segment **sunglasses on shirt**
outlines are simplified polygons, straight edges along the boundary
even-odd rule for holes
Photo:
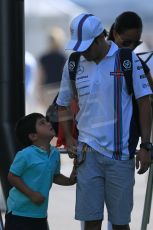
[[[143,43],[143,41],[137,40],[139,41],[127,40],[123,40],[122,45],[125,47],[127,47],[133,44],[134,46],[135,47],[136,47]]]

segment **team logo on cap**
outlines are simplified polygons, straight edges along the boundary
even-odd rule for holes
[[[69,64],[68,69],[69,67],[69,71],[73,71],[75,67],[75,62],[74,61],[70,61]]]
[[[125,60],[123,63],[123,67],[127,70],[131,69],[131,61],[129,60]]]
[[[74,34],[74,30],[71,26],[70,30],[71,36]]]

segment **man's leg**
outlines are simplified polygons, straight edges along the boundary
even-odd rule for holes
[[[107,226],[107,230],[112,230],[112,224],[109,220],[108,222]]]
[[[108,218],[111,223],[113,223],[113,230],[128,230],[130,229],[128,224],[129,224],[131,218],[130,218],[133,205],[133,196],[134,176],[135,164],[134,159],[133,159],[126,161],[114,161],[110,159],[108,163],[110,162],[110,167],[106,170],[105,197],[106,204],[108,212]]]
[[[94,221],[85,221],[85,226],[84,230],[101,230],[102,220],[98,220]]]
[[[77,169],[77,186],[76,197],[75,218],[78,220],[87,221],[86,228],[82,228],[84,229],[88,229],[88,224],[90,228],[90,224],[91,225],[90,221],[101,220],[103,219],[104,201],[104,181],[105,183],[104,176],[103,168],[101,165],[100,159],[103,163],[103,156],[96,152],[90,148],[89,147],[86,154],[86,158],[83,164],[80,165]],[[79,145],[77,155],[77,160],[81,162],[82,156],[81,145],[80,147]]]
[[[130,230],[130,229],[129,225],[113,225],[113,230]]]
[[[83,221],[80,222],[81,226],[81,230],[84,230],[85,222]]]

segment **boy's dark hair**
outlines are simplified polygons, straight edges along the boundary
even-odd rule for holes
[[[19,120],[18,121],[16,124],[15,130],[16,136],[18,142],[21,147],[26,147],[32,144],[31,140],[29,138],[29,134],[32,133],[36,133],[36,121],[41,118],[45,118],[44,117],[42,114],[38,113],[32,113],[23,117]]]
[[[123,33],[127,30],[132,29],[138,29],[142,30],[143,24],[142,26],[142,21],[138,14],[134,13],[136,12],[129,11],[125,11],[127,12],[124,12],[118,16],[113,24],[110,29],[109,35],[108,36],[108,40],[110,40],[114,41],[113,30],[114,30],[119,34]]]

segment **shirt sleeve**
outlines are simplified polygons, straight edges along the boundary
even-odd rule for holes
[[[16,155],[12,164],[10,168],[10,172],[18,176],[21,176],[25,170],[27,165],[26,160],[22,151],[19,151]]]
[[[67,106],[65,107],[69,106],[73,97],[73,92],[71,83],[68,69],[68,61],[67,61],[64,67],[62,77],[60,88],[58,96],[56,103],[61,106]]]
[[[136,100],[137,99],[142,97],[148,95],[152,94],[152,92],[150,88],[149,83],[147,79],[146,74],[144,72],[142,64],[140,60],[137,56],[137,55],[133,53],[132,55],[133,59],[133,87]]]
[[[147,75],[150,71],[150,70],[146,63],[139,57],[141,63],[145,74]]]

